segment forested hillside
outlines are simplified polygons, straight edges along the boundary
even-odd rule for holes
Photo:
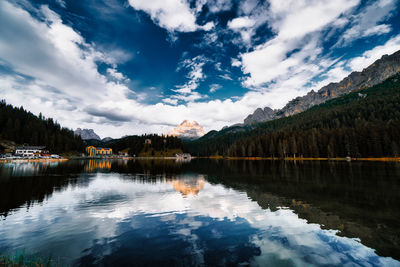
[[[133,136],[124,137],[119,139],[115,139],[105,142],[97,140],[86,140],[86,144],[97,146],[108,147],[112,148],[115,153],[119,152],[117,151],[128,150],[129,155],[155,156],[159,156],[164,155],[173,156],[174,153],[178,153],[187,150],[185,145],[179,138],[171,136],[164,137],[154,134],[149,135]],[[147,139],[151,140],[151,144],[146,145],[144,141]]]
[[[0,103],[0,140],[5,140],[12,141],[20,145],[24,144],[46,146],[51,152],[58,153],[63,153],[75,151],[78,152],[83,152],[85,145],[79,136],[75,136],[72,130],[62,127],[50,118],[44,118],[40,113],[39,117],[23,109],[23,107],[18,108],[8,104],[3,99]]]
[[[300,114],[263,123],[251,130],[229,133],[210,138],[209,135],[189,144],[189,148],[192,154],[205,155],[243,156],[250,157],[260,156],[265,157],[285,157],[292,156],[315,157],[370,157],[399,156],[400,152],[400,73],[379,84],[369,88],[351,93],[316,106]]]

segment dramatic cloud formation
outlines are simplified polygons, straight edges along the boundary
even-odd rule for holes
[[[227,0],[202,0],[191,2],[183,0],[153,1],[130,0],[127,6],[113,0],[98,3],[90,7],[83,3],[76,3],[75,10],[69,10],[69,1],[49,1],[42,4],[26,1],[0,1],[0,36],[0,95],[9,103],[24,107],[37,115],[40,111],[47,117],[52,117],[65,126],[72,128],[92,128],[102,136],[120,137],[127,134],[162,133],[186,119],[198,121],[207,131],[240,122],[257,108],[268,106],[277,109],[293,98],[334,81],[338,81],[354,70],[360,71],[384,54],[391,54],[400,48],[399,14],[396,9],[400,1],[385,0],[361,2],[357,0],[323,1],[310,0],[298,1],[264,1],[248,0],[235,4]]]
[[[292,77],[294,72],[302,78],[311,77],[317,74],[318,70],[313,66],[322,50],[319,46],[319,33],[323,28],[336,19],[342,14],[355,6],[359,1],[342,1],[338,2],[326,1],[316,1],[312,4],[304,1],[271,1],[271,6],[267,11],[270,16],[269,22],[272,28],[276,33],[275,37],[264,44],[257,47],[252,52],[241,54],[243,71],[251,76],[244,82],[245,86],[257,86],[274,81],[279,78],[286,80]],[[306,64],[304,71],[298,71],[299,66],[303,68]],[[308,74],[310,69],[312,73]],[[287,55],[291,53],[289,57]]]
[[[347,44],[361,37],[366,37],[375,35],[379,35],[388,33],[392,30],[390,25],[381,22],[387,19],[391,16],[396,9],[396,5],[398,5],[398,1],[388,0],[379,0],[372,3],[371,5],[364,7],[360,13],[354,16],[349,18],[348,21],[351,21],[351,27],[347,29],[343,35],[343,37],[339,40],[338,44]]]
[[[208,31],[214,26],[213,22],[209,22],[202,26],[196,24],[196,18],[194,10],[192,10],[187,2],[183,0],[154,0],[150,1],[146,0],[129,0],[129,4],[134,8],[138,10],[141,10],[149,14],[154,21],[162,27],[166,29],[171,31],[192,32],[201,29]]]

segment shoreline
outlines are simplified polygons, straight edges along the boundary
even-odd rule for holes
[[[214,156],[210,156],[208,157],[197,157],[200,158],[218,159],[233,160],[268,160],[273,161],[277,160],[282,161],[345,161],[349,162],[354,161],[369,161],[390,162],[400,162],[400,157],[381,157],[375,158],[377,157],[371,158],[323,158],[317,157],[319,158],[303,157],[288,157],[284,158],[274,157],[275,158],[269,157],[232,157]]]
[[[40,159],[42,158],[36,159],[25,159],[21,158],[23,159],[0,159],[0,163],[9,163],[13,162],[18,163],[37,162],[53,162],[66,161],[70,160],[68,158],[52,159]]]
[[[262,160],[275,161],[345,161],[349,162],[356,161],[363,161],[386,162],[400,162],[400,157],[390,157],[368,158],[321,158],[299,157],[289,157],[285,158],[271,157],[234,157],[212,156],[205,156],[203,157],[191,157],[191,159],[204,159],[227,160],[251,160],[258,161]],[[109,157],[105,158],[101,157],[68,157],[57,159],[0,159],[0,163],[10,163],[12,162],[17,163],[40,162],[61,162],[71,160],[113,160],[117,159],[128,160],[135,160],[133,159],[144,160],[156,159],[163,160],[185,160],[180,158],[172,157],[137,157],[126,156],[122,157]]]

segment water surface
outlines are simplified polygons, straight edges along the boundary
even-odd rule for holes
[[[200,160],[185,162],[147,160],[71,161],[60,163],[8,163],[0,165],[0,253],[9,254],[19,251],[45,257],[50,256],[61,265],[88,266],[222,266],[230,265],[257,266],[400,266],[399,194],[400,184],[400,163],[296,162]]]

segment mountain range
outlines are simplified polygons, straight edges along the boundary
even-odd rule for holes
[[[358,91],[356,90],[349,93],[326,101],[297,114],[268,121],[241,126],[234,126],[218,131],[211,131],[204,136],[188,144],[190,153],[200,156],[208,156],[212,155],[237,157],[298,158],[342,158],[349,157],[353,158],[374,157],[400,157],[400,71],[382,82],[373,86]]]
[[[256,109],[253,114],[248,115],[244,120],[244,125],[250,125],[256,123],[267,121],[289,116],[302,112],[313,106],[320,104],[329,100],[349,93],[356,90],[361,90],[380,83],[400,71],[400,50],[390,55],[384,55],[362,71],[360,72],[353,72],[348,76],[339,82],[329,84],[323,87],[316,92],[312,90],[307,95],[293,99],[281,109],[276,109],[274,110],[269,107],[261,108]]]

